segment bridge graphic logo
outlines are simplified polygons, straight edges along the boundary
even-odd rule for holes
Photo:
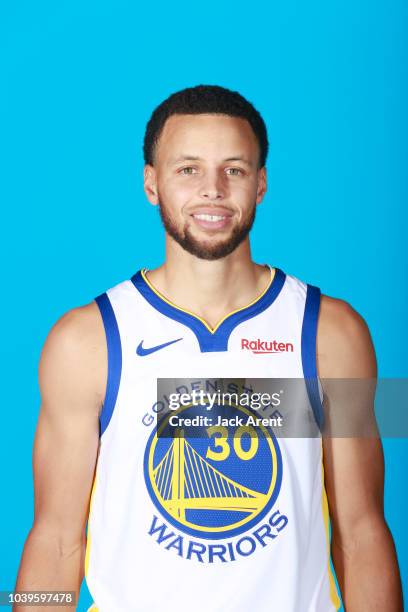
[[[218,539],[240,534],[258,523],[272,507],[278,497],[282,476],[282,462],[280,449],[276,438],[269,428],[262,426],[217,426],[203,427],[198,436],[196,430],[192,436],[190,428],[186,427],[169,430],[167,421],[171,415],[167,415],[152,433],[146,447],[144,466],[146,484],[154,504],[168,521],[183,532],[203,538]],[[234,416],[238,412],[247,416],[256,414],[247,407],[231,406],[213,407],[214,421],[217,413],[223,416]],[[198,406],[189,406],[172,413],[190,417],[198,414]]]

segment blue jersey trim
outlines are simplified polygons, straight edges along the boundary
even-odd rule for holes
[[[324,423],[324,413],[319,391],[317,365],[317,328],[320,305],[321,293],[319,288],[311,285],[307,285],[307,291],[302,329],[301,345],[302,363],[305,381],[309,398],[317,424],[321,430]]]
[[[94,299],[98,306],[103,320],[105,331],[107,344],[108,364],[108,370],[106,391],[105,398],[100,416],[100,436],[102,436],[109,423],[113,413],[118,393],[121,376],[122,366],[122,351],[119,330],[114,312],[110,301],[107,294],[103,293]]]
[[[275,268],[275,274],[272,283],[263,295],[254,303],[249,306],[231,314],[224,320],[214,332],[210,331],[199,318],[172,305],[165,301],[151,289],[144,279],[140,270],[130,279],[136,288],[147,301],[157,310],[166,316],[183,324],[190,328],[196,336],[200,347],[201,352],[219,352],[228,350],[228,340],[233,330],[241,323],[261,313],[272,304],[279,294],[284,284],[286,276],[279,268]]]

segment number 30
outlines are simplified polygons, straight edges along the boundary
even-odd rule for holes
[[[253,458],[258,450],[259,442],[255,429],[251,426],[240,425],[235,431],[233,439],[233,445],[236,455],[242,460],[249,460]],[[228,431],[227,427],[219,425],[220,426],[212,426],[206,429],[209,437],[214,436],[214,446],[219,449],[217,452],[209,447],[207,450],[206,457],[216,461],[222,461],[228,458],[231,450],[228,440]],[[250,446],[248,450],[243,450],[241,439],[244,434],[248,434],[250,437]]]

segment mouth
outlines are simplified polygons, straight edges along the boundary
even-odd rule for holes
[[[223,229],[230,225],[233,214],[229,211],[219,210],[201,210],[191,214],[195,224],[196,225],[204,229]]]

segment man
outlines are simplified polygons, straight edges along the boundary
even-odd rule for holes
[[[188,391],[204,389],[216,378],[235,381],[229,389],[248,379],[298,379],[307,381],[307,401],[295,404],[296,414],[322,425],[322,406],[312,381],[331,379],[374,379],[377,361],[365,321],[346,302],[321,295],[319,290],[271,266],[257,264],[251,260],[249,233],[266,190],[267,132],[260,114],[240,94],[215,86],[199,86],[174,93],[155,110],[146,128],[144,186],[149,203],[158,206],[166,232],[166,261],[159,269],[141,270],[85,306],[70,311],[57,322],[46,341],[40,362],[41,409],[35,441],[35,520],[25,545],[16,589],[74,590],[78,594],[84,574],[95,603],[90,610],[121,612],[157,610],[323,612],[340,608],[339,599],[329,561],[328,509],[332,528],[331,554],[347,612],[402,611],[401,589],[394,545],[383,515],[383,460],[381,444],[377,437],[276,437],[265,424],[255,429],[241,421],[254,413],[239,406],[216,407],[221,424],[209,420],[194,438],[189,421],[168,432],[170,413],[164,409],[166,394],[157,393],[157,379],[190,380]],[[179,417],[207,416],[189,403],[173,413]],[[327,402],[336,401],[335,392],[326,387]],[[366,417],[372,419],[371,397]],[[242,417],[234,426],[231,416]]]

